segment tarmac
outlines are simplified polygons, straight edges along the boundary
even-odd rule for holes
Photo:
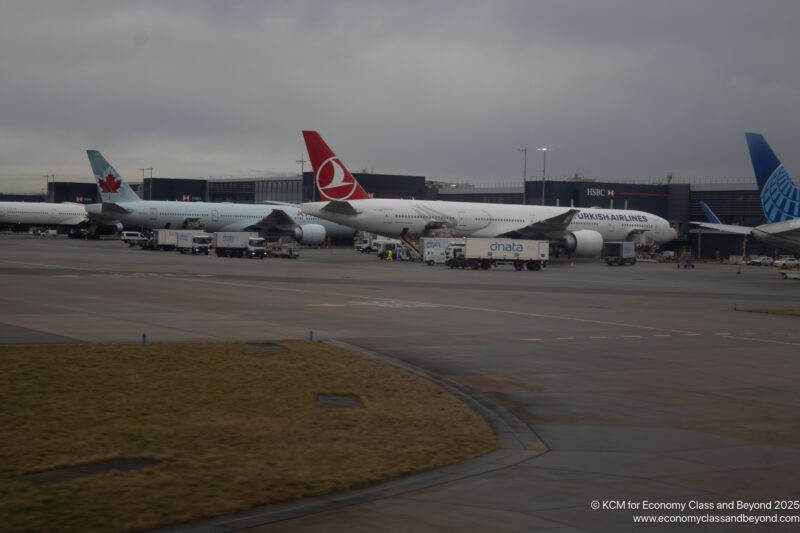
[[[797,317],[745,312],[749,309],[798,308],[800,282],[779,279],[773,268],[700,264],[692,270],[654,262],[612,268],[596,262],[557,261],[541,272],[515,271],[510,266],[488,271],[453,270],[419,263],[387,262],[346,249],[302,249],[300,259],[234,259],[137,250],[116,241],[86,241],[1,235],[0,345],[108,342],[155,342],[310,338],[337,343],[409,369],[442,384],[482,414],[498,435],[503,449],[465,463],[356,490],[168,528],[160,531],[502,531],[673,531],[700,527],[714,531],[795,531],[798,525],[766,520],[800,520],[793,503],[800,492],[800,346]],[[770,503],[770,509],[751,510],[744,503]],[[642,525],[641,517],[662,522]]]

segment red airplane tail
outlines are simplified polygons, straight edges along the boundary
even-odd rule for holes
[[[343,201],[350,200],[369,199],[370,197],[358,183],[341,161],[328,146],[316,131],[302,131],[314,173],[316,185],[322,199],[327,200],[338,200]]]

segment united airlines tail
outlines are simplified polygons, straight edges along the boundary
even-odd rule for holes
[[[336,155],[332,151],[316,131],[302,131],[315,176],[315,183],[323,200],[336,200],[341,201],[367,199],[371,198],[358,183]]]
[[[141,200],[138,196],[127,184],[115,170],[97,150],[87,150],[87,154],[97,183],[102,202],[110,202],[114,203],[123,202],[139,201]]]
[[[778,222],[800,218],[800,190],[785,169],[761,134],[753,133],[745,133],[752,163],[757,183],[761,196],[763,210],[768,223]]]

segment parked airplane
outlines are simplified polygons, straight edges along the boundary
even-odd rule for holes
[[[391,199],[373,199],[368,195],[316,131],[302,131],[323,202],[302,203],[302,211],[368,232],[408,239],[427,235],[437,229],[448,229],[456,236],[493,237],[499,236],[550,240],[566,253],[578,256],[594,257],[601,253],[603,242],[628,240],[639,233],[652,238],[657,245],[676,238],[677,233],[666,220],[643,211],[604,209],[585,209],[548,206]]]
[[[23,228],[33,226],[55,228],[68,228],[75,231],[81,227],[85,227],[88,223],[86,210],[83,204],[72,203],[18,202],[0,202],[0,226]]]
[[[756,227],[721,224],[706,205],[703,210],[712,222],[692,222],[694,225],[723,232],[743,235],[787,251],[800,253],[800,191],[761,133],[745,133],[747,143],[767,223]]]
[[[94,218],[122,227],[167,228],[201,227],[207,232],[226,231],[257,231],[260,235],[269,239],[275,239],[281,236],[290,236],[304,244],[320,244],[329,236],[333,238],[350,237],[355,233],[353,228],[334,223],[303,212],[298,206],[287,204],[265,204],[261,205],[225,203],[154,201],[141,200],[137,195],[97,150],[86,150],[98,186],[102,203],[87,206],[87,212]]]

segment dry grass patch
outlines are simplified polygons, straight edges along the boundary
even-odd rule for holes
[[[238,343],[9,347],[0,348],[0,406],[0,511],[5,529],[17,531],[130,531],[226,513],[259,505],[324,493],[449,464],[489,452],[498,446],[484,420],[436,385],[379,362],[321,343],[282,341],[277,350],[265,350]],[[119,458],[159,460],[160,466],[131,472],[115,472],[47,485],[36,485],[27,474]],[[316,408],[314,394],[357,395],[366,409]]]

